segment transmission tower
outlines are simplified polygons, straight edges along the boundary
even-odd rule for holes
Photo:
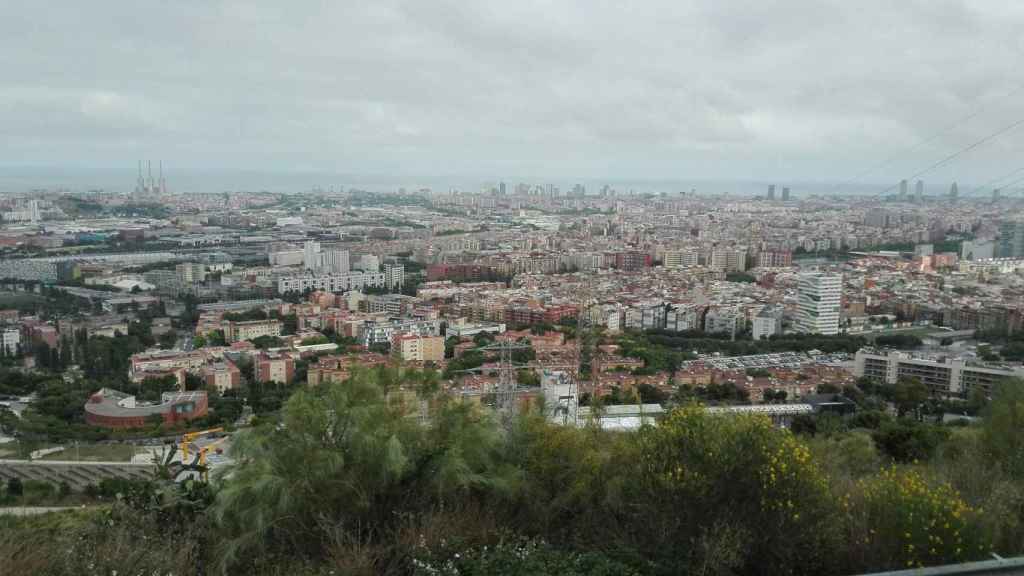
[[[517,409],[517,389],[516,370],[520,368],[528,368],[528,365],[514,365],[513,360],[513,352],[517,349],[527,349],[531,346],[504,339],[498,342],[474,349],[481,351],[497,351],[499,355],[498,382],[494,390],[496,397],[496,410],[509,422]],[[466,370],[466,372],[481,372],[490,369],[477,368]]]
[[[595,350],[591,349],[594,323],[590,311],[594,304],[589,287],[585,284],[580,287],[577,305],[577,322],[575,344],[573,348],[572,368],[568,371],[569,385],[569,396],[566,400],[578,406],[579,397],[583,392],[583,383],[588,375],[590,376],[586,392],[590,392],[591,402],[594,398],[598,370]],[[577,418],[578,410],[572,410],[572,414]],[[584,364],[584,360],[589,360],[589,365]],[[589,374],[584,373],[588,368]],[[573,425],[578,424],[574,420]]]

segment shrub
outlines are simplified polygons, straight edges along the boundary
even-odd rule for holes
[[[908,420],[899,420],[884,423],[880,428],[872,433],[872,438],[880,450],[897,462],[905,462],[922,461],[930,459],[941,442],[949,436],[949,430],[934,425],[924,424]]]
[[[492,547],[485,546],[461,548],[453,543],[440,550],[418,548],[412,560],[413,576],[501,575],[506,576],[628,576],[637,575],[636,571],[599,553],[583,553],[559,550],[554,548],[542,540],[518,537],[503,541]]]
[[[22,495],[24,491],[23,483],[20,478],[14,477],[7,480],[7,495],[11,497],[17,497]]]
[[[842,499],[849,533],[850,550],[853,567],[873,570],[903,568],[959,563],[984,557],[990,553],[991,546],[982,529],[980,521],[981,511],[972,509],[949,484],[930,482],[915,470],[900,470],[894,466],[884,469],[875,476],[859,482],[855,490]]]
[[[684,572],[695,564],[715,560],[701,555],[701,542],[716,534],[738,533],[737,542],[743,552],[739,571],[747,573],[821,573],[828,562],[830,500],[825,477],[812,461],[807,447],[789,432],[775,428],[768,418],[757,416],[719,416],[708,414],[702,407],[692,406],[672,411],[659,425],[639,431],[639,460],[634,481],[642,489],[634,508],[641,517],[632,518],[638,533],[638,554],[662,563],[665,569]]]

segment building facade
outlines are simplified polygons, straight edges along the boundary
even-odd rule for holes
[[[262,336],[270,336],[277,337],[281,335],[281,322],[277,320],[270,319],[266,320],[259,320],[236,322],[224,322],[224,329],[225,339],[229,342],[236,342],[258,338]]]
[[[901,379],[916,378],[928,387],[932,393],[941,397],[967,397],[973,389],[980,388],[987,393],[991,391],[993,386],[1004,379],[1024,376],[1024,369],[1009,370],[970,363],[963,359],[953,358],[927,358],[915,357],[908,353],[897,351],[879,351],[868,349],[862,349],[856,353],[854,372],[857,377],[868,377],[887,384],[895,384]]]
[[[801,274],[799,280],[799,298],[797,316],[797,330],[804,333],[830,335],[835,335],[839,333],[839,325],[842,288],[842,278],[840,274],[831,274],[815,272]]]

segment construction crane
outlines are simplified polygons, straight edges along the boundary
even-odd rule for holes
[[[213,445],[209,445],[201,447],[197,451],[197,461],[193,463],[194,467],[197,463],[203,482],[207,482],[209,478],[209,471],[207,465],[207,454],[212,451],[216,451],[217,454],[222,453],[222,449]]]
[[[187,433],[183,435],[180,445],[180,449],[182,453],[182,462],[186,461],[189,456],[189,445],[196,439],[205,435],[225,431],[222,427],[214,428],[196,432]]]

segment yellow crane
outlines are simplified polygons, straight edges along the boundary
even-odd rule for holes
[[[209,478],[209,472],[206,466],[206,461],[207,453],[215,450],[217,453],[221,453],[221,449],[212,444],[199,448],[197,452],[199,457],[198,464],[203,467],[202,476],[202,481],[207,482]]]
[[[189,446],[193,440],[205,435],[224,431],[222,427],[215,428],[201,431],[187,433],[182,436],[180,447],[182,454],[182,462],[186,461],[189,455]]]

